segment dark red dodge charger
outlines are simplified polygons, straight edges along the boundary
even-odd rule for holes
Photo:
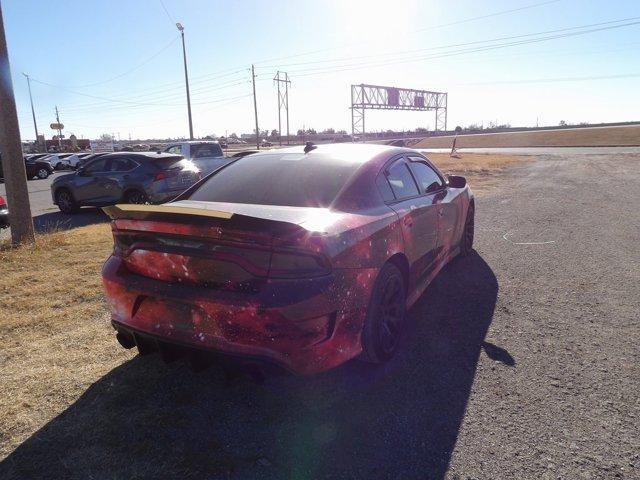
[[[415,302],[442,267],[456,255],[468,253],[472,247],[474,230],[474,197],[463,177],[443,175],[426,157],[412,149],[374,145],[307,145],[248,155],[220,169],[194,185],[174,201],[163,205],[121,205],[104,208],[111,218],[115,249],[103,267],[103,279],[119,343],[128,348],[137,347],[141,353],[158,351],[167,359],[187,353],[192,358],[213,352],[245,362],[266,361],[303,375],[321,372],[358,356],[373,362],[384,362],[395,353],[407,308]]]

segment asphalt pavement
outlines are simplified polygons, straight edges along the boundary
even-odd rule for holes
[[[262,385],[244,378],[228,383],[215,367],[196,375],[180,362],[166,366],[156,357],[136,357],[108,373],[63,412],[21,445],[2,463],[8,478],[31,467],[34,458],[49,459],[44,476],[63,478],[182,478],[553,479],[640,478],[640,438],[638,434],[640,395],[640,257],[638,248],[640,217],[640,155],[544,155],[509,170],[499,186],[477,198],[476,252],[447,266],[409,313],[409,328],[400,354],[387,365],[378,367],[355,361],[316,377],[268,377]],[[122,421],[102,426],[100,412],[118,405]],[[122,458],[115,469],[102,470],[104,456]],[[120,431],[116,444],[94,432]],[[87,470],[73,472],[76,455]]]
[[[95,223],[106,219],[99,209],[89,208],[83,208],[79,214],[73,215],[62,214],[59,210],[57,206],[52,203],[51,191],[50,188],[52,183],[57,176],[68,174],[68,171],[56,172],[46,179],[41,179],[29,180],[27,183],[29,194],[30,204],[36,230],[42,232],[57,229],[65,229]],[[0,182],[0,195],[6,198],[6,185]],[[8,229],[0,231],[0,239],[8,237],[10,233]]]

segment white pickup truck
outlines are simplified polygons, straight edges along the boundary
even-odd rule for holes
[[[233,159],[224,156],[223,150],[217,141],[186,141],[169,144],[164,151],[169,153],[182,155],[187,159],[191,160],[200,169],[203,174],[207,174],[231,162]]]

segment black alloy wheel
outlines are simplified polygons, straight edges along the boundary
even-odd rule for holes
[[[406,311],[406,290],[403,277],[398,267],[391,263],[386,263],[381,270],[373,289],[363,331],[363,358],[369,362],[379,363],[389,360],[395,353],[403,330]]]

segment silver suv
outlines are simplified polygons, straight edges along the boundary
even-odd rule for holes
[[[57,177],[51,185],[52,200],[63,213],[74,213],[82,206],[105,206],[120,203],[161,203],[173,199],[201,178],[200,170],[191,162],[183,157],[166,153],[144,152],[107,153],[89,162],[74,173]]]

